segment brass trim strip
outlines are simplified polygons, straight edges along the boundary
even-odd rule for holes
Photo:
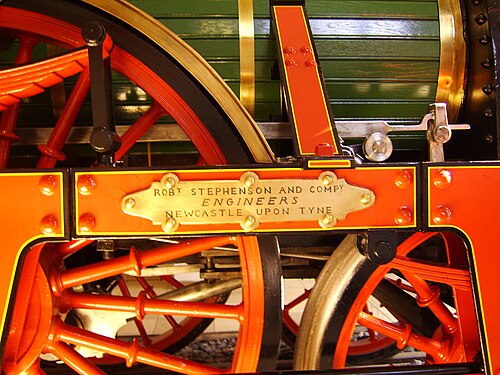
[[[255,57],[254,34],[254,23],[253,0],[238,0],[239,34],[240,60],[240,101],[252,116],[255,112]]]
[[[465,69],[466,59],[466,47],[463,32],[463,21],[459,0],[437,0],[438,7],[440,35],[440,61],[438,81],[436,96],[436,103],[443,102],[447,104],[449,122],[456,122],[463,98],[464,94]]]
[[[233,123],[248,147],[257,163],[269,163],[274,161],[274,154],[251,116],[242,105],[238,98],[211,66],[191,47],[170,30],[152,17],[124,0],[81,0],[123,21],[149,38],[170,55],[187,70],[212,94],[214,98],[224,110]]]

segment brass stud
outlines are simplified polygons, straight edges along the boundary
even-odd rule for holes
[[[167,189],[172,189],[179,181],[179,179],[175,174],[169,173],[162,177],[160,181],[163,186]]]
[[[335,217],[332,214],[328,213],[329,214],[325,214],[319,221],[319,224],[321,227],[326,229],[335,226],[335,225],[337,221]]]
[[[371,202],[372,198],[370,194],[363,194],[360,196],[360,200],[361,204],[366,205],[367,205]]]
[[[240,177],[240,181],[245,187],[249,188],[256,184],[259,180],[258,175],[253,172],[244,172]]]
[[[323,185],[328,186],[334,183],[337,179],[336,175],[332,172],[324,172],[320,174],[318,178],[320,180]]]
[[[245,217],[245,218],[240,224],[241,227],[246,231],[254,230],[255,229],[259,226],[259,222],[258,221],[254,216],[250,215],[249,215]]]
[[[124,205],[126,209],[130,210],[136,205],[136,201],[132,198],[128,198],[128,200],[127,198]]]
[[[166,233],[170,233],[175,231],[179,226],[179,224],[174,218],[170,217],[163,223],[162,228]]]

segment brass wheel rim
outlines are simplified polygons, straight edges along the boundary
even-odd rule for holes
[[[436,96],[436,102],[442,102],[447,103],[448,111],[448,117],[451,122],[456,122],[462,102],[464,93],[466,54],[466,47],[463,32],[463,22],[460,4],[457,0],[438,0],[438,7],[440,30],[440,61],[438,81]]]

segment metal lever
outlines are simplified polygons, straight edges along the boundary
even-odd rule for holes
[[[452,131],[452,126],[448,124],[446,104],[442,103],[435,103],[430,106],[430,114],[432,118],[428,120],[427,139],[429,143],[429,158],[431,162],[444,162],[444,155],[443,144],[447,142],[451,139]]]
[[[384,134],[391,132],[404,132],[423,131],[427,131],[429,127],[429,121],[434,119],[433,113],[427,113],[422,119],[421,123],[417,125],[390,125],[386,122],[377,120],[373,121],[337,121],[335,122],[339,135],[344,138],[362,138],[367,137],[376,132]],[[466,124],[450,124],[448,125],[451,130],[470,130],[470,125]],[[440,105],[443,103],[437,103],[433,105]]]
[[[111,72],[110,57],[103,59],[103,43],[106,37],[106,33],[104,27],[100,24],[96,22],[89,22],[84,27],[82,31],[82,35],[88,47],[92,110],[93,120],[93,129],[90,138],[90,145],[98,153],[97,164],[105,166],[115,166],[115,153],[119,148],[121,143],[120,138],[115,130],[112,101]]]
[[[443,144],[449,141],[452,134],[452,130],[467,130],[471,127],[467,124],[448,124],[446,105],[445,103],[435,103],[430,106],[430,112],[424,116],[420,124],[416,125],[402,125],[392,126],[383,121],[336,121],[337,129],[341,137],[366,137],[363,148],[366,157],[372,161],[384,161],[392,154],[392,142],[386,134],[390,132],[401,132],[426,131],[429,144],[430,161],[444,161]]]

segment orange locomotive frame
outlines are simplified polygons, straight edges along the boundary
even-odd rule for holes
[[[432,164],[402,166],[364,166],[360,168],[333,170],[355,185],[369,186],[378,198],[372,207],[358,213],[349,214],[345,221],[339,221],[335,227],[321,230],[349,231],[353,229],[394,228],[417,230],[451,230],[459,233],[469,246],[469,255],[473,269],[471,274],[484,358],[489,373],[495,374],[499,367],[500,344],[495,340],[500,330],[496,317],[498,306],[495,286],[495,271],[500,264],[499,258],[491,248],[491,233],[499,229],[495,215],[500,208],[500,200],[496,195],[496,187],[500,180],[500,166],[493,163],[471,163],[466,165]],[[120,211],[120,201],[124,195],[148,185],[167,171],[131,170],[95,171],[52,170],[54,171],[5,173],[0,174],[4,189],[0,202],[9,214],[3,216],[2,233],[5,238],[1,276],[2,344],[6,341],[15,297],[28,293],[23,287],[28,280],[20,278],[22,268],[30,265],[25,260],[37,242],[76,238],[84,241],[92,237],[143,236],[162,235],[145,219],[131,217]],[[279,176],[292,182],[294,178],[314,178],[321,171],[296,168],[276,168],[248,169],[263,177]],[[215,181],[239,174],[241,169],[206,169],[177,171],[181,179],[204,179]],[[288,228],[280,223],[271,224],[261,231],[273,233],[308,230],[310,223],[304,222]],[[219,228],[208,225],[195,228],[197,233],[231,234],[241,232],[230,225],[223,225]],[[81,176],[95,176],[95,183],[90,194],[82,195],[78,188]],[[94,215],[96,225],[82,233],[82,211]],[[32,211],[29,217],[23,214],[28,210]],[[400,207],[406,207],[409,211],[402,211]],[[410,211],[410,216],[403,216]]]

